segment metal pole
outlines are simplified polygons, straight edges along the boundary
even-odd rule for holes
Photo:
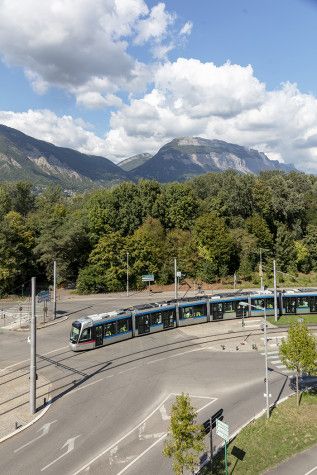
[[[212,430],[212,417],[210,417],[210,460],[212,460],[213,454],[213,447]]]
[[[227,442],[225,439],[225,474],[228,475],[228,470],[227,455]]]
[[[277,287],[276,270],[276,262],[277,261],[273,260],[273,264],[274,282],[274,317],[276,322],[278,318],[277,300]]]
[[[263,291],[263,279],[262,262],[262,250],[260,247],[260,266],[259,270],[260,276],[260,290]]]
[[[31,309],[31,338],[30,367],[30,410],[33,415],[36,411],[36,278],[32,276],[31,283],[32,294]]]
[[[56,297],[56,276],[57,272],[56,267],[56,261],[54,261],[53,272],[53,304],[54,308],[53,311],[54,317],[54,321],[56,318],[56,304],[57,306]]]
[[[174,258],[174,272],[175,288],[175,298],[177,301],[178,297],[178,293],[177,276],[177,260],[178,259]]]
[[[127,252],[127,268],[126,275],[127,273],[126,284],[126,293],[128,298],[129,294],[129,252]]]
[[[265,307],[263,308],[264,312],[264,332],[265,352],[265,379],[266,395],[265,393],[266,401],[266,416],[268,420],[270,416],[269,401],[269,392],[268,371],[268,364],[267,343],[267,322],[266,313],[266,309]]]

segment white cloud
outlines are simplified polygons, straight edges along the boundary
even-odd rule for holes
[[[189,36],[191,34],[193,26],[193,23],[191,21],[187,21],[183,26],[180,31],[179,33],[180,35]]]
[[[144,0],[69,0],[0,0],[0,55],[7,64],[22,67],[36,92],[44,94],[50,86],[61,87],[80,97],[78,102],[83,103],[82,96],[83,92],[96,94],[100,93],[103,97],[114,93],[116,89],[133,90],[139,86],[144,87],[144,71],[146,67],[129,54],[129,46],[134,40],[139,44],[152,43],[144,47],[153,47],[153,40],[158,46],[168,33],[168,29],[176,17],[165,10],[165,3],[159,3],[150,10]],[[98,100],[96,104],[99,108],[102,101]],[[140,80],[137,74],[141,74]]]
[[[107,156],[107,152],[105,140],[97,136],[91,129],[90,125],[80,119],[75,119],[69,115],[65,115],[60,117],[48,110],[30,110],[26,112],[18,113],[10,111],[0,111],[0,123],[17,129],[35,138],[47,141],[59,146],[72,148],[80,151],[84,153]]]
[[[149,17],[139,21],[137,28],[137,35],[135,39],[135,43],[140,45],[152,39],[159,41],[166,35],[169,26],[173,24],[176,18],[174,14],[171,14],[165,10],[165,3],[160,3],[154,6],[151,10]]]
[[[311,95],[301,93],[295,84],[283,83],[279,89],[270,91],[255,77],[251,66],[244,67],[227,63],[218,67],[211,63],[203,63],[197,60],[180,58],[175,63],[166,63],[158,67],[153,77],[154,88],[141,98],[131,100],[129,105],[125,105],[111,116],[111,127],[106,137],[106,142],[108,153],[117,159],[145,151],[154,153],[164,144],[175,137],[191,135],[200,136],[211,139],[215,138],[255,148],[268,154],[270,158],[293,163],[300,169],[317,171],[317,98]]]

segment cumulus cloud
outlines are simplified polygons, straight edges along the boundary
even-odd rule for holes
[[[109,132],[106,137],[106,146],[109,154],[117,159],[141,152],[156,152],[164,143],[178,136],[196,135],[211,139],[215,138],[255,148],[266,153],[270,158],[293,163],[300,169],[317,171],[317,98],[311,95],[301,93],[295,84],[285,83],[278,89],[270,91],[255,77],[251,66],[244,67],[227,63],[219,67],[211,63],[203,63],[197,60],[180,58],[172,63],[168,62],[158,67],[153,76],[153,89],[140,98],[133,98],[128,105],[124,105],[120,110],[112,113]]]
[[[106,144],[104,140],[96,135],[92,130],[92,126],[81,119],[75,119],[69,115],[65,115],[60,117],[48,110],[30,110],[26,112],[18,113],[10,111],[0,111],[0,123],[17,129],[35,138],[47,141],[59,146],[72,148],[80,151],[84,153],[107,156]]]
[[[150,10],[144,0],[95,0],[92,4],[90,0],[17,0],[0,0],[0,54],[7,64],[22,67],[36,92],[44,94],[51,85],[64,88],[77,96],[83,94],[82,88],[85,88],[87,93],[99,93],[105,96],[113,93],[114,85],[128,91],[141,83],[143,88],[143,69],[138,61],[129,52],[129,46],[133,41],[141,46],[148,42],[160,45],[167,34],[169,28],[176,16],[167,12],[164,3],[159,3]],[[98,81],[103,84],[102,90],[93,87]],[[98,100],[96,104],[98,108],[102,101]],[[141,81],[137,76],[141,72]],[[78,101],[84,103],[82,97]],[[93,101],[87,101],[91,105]]]
[[[169,26],[174,23],[175,19],[175,15],[170,13],[165,10],[165,3],[160,3],[153,7],[148,18],[139,21],[137,28],[138,33],[134,41],[137,44],[142,44],[152,39],[159,40],[166,35]]]

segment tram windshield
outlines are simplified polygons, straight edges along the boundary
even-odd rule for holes
[[[70,335],[70,339],[72,343],[77,343],[78,341],[79,336],[81,327],[81,324],[77,322],[73,322]]]

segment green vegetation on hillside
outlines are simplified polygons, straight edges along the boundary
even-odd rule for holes
[[[245,282],[256,283],[260,248],[262,248],[266,285],[272,282],[272,259],[277,259],[279,281],[281,285],[288,280],[297,287],[297,275],[307,276],[307,283],[317,270],[317,177],[298,173],[266,172],[256,176],[227,171],[223,173],[209,173],[186,182],[162,185],[155,181],[141,180],[136,184],[127,181],[109,189],[102,189],[68,197],[57,187],[49,187],[40,195],[29,183],[0,184],[0,294],[19,292],[22,285],[27,283],[32,275],[36,275],[41,283],[52,282],[52,260],[57,259],[60,283],[76,282],[80,292],[116,291],[124,289],[126,276],[126,256],[129,252],[130,288],[141,288],[141,274],[154,273],[157,283],[165,284],[173,282],[173,259],[177,256],[179,269],[190,279],[209,283],[226,280],[235,273]]]

